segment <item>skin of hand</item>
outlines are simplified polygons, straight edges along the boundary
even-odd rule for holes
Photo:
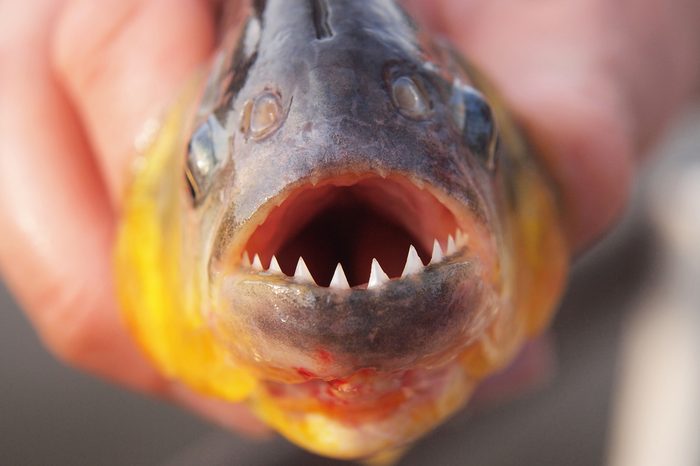
[[[258,435],[266,429],[243,407],[206,399],[173,382],[164,380],[139,352],[121,320],[113,288],[112,249],[122,196],[134,151],[134,143],[148,120],[159,116],[193,72],[205,65],[216,43],[219,2],[202,0],[30,0],[23,2],[0,2],[0,221],[0,271],[46,345],[64,361],[140,391],[173,400],[228,427]],[[697,86],[700,68],[700,3],[695,0],[572,0],[566,2],[513,0],[408,0],[405,4],[430,27],[452,39],[459,49],[491,77],[525,127],[559,187],[565,204],[565,220],[573,253],[579,251],[606,230],[623,208],[638,157]]]

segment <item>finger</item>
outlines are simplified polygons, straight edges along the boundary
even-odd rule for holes
[[[504,0],[489,2],[463,2],[455,0],[443,0],[439,23],[468,57],[490,76],[524,126],[543,161],[554,178],[564,202],[564,218],[572,247],[579,249],[603,233],[620,213],[626,201],[634,169],[633,156],[632,124],[629,110],[621,99],[624,93],[618,86],[609,68],[610,44],[610,26],[603,21],[605,14],[596,10],[602,3],[585,1],[542,4]]]
[[[105,0],[98,2],[91,0],[75,0],[67,4],[61,15],[56,32],[53,56],[57,72],[73,98],[84,121],[90,139],[98,155],[99,165],[105,178],[112,202],[117,206],[122,195],[134,149],[134,142],[148,120],[158,116],[177,95],[180,89],[196,68],[206,60],[214,44],[215,26],[213,15],[214,3],[210,0]]]
[[[206,58],[213,42],[212,4],[202,1],[120,1],[98,2],[76,0],[64,9],[59,23],[53,58],[63,82],[76,102],[98,154],[98,161],[113,202],[118,203],[128,171],[134,140],[146,120],[161,111],[177,93],[179,88],[194,68]],[[225,427],[257,435],[268,431],[243,405],[214,400],[196,394],[176,383],[159,386],[149,390],[177,402]]]
[[[50,72],[48,53],[50,22],[61,2],[45,0],[10,12],[2,10],[0,17],[12,17],[14,29],[4,28],[0,37],[0,61],[11,64],[0,80],[0,199],[0,224],[4,225],[0,243],[0,267],[7,283],[21,302],[46,344],[65,361],[137,389],[164,396],[225,427],[259,436],[268,431],[243,405],[221,402],[197,395],[182,386],[163,381],[135,348],[119,317],[112,288],[111,264],[114,216],[104,187],[77,118]]]
[[[14,19],[0,35],[0,53],[3,66],[0,82],[0,221],[3,227],[0,249],[0,266],[7,282],[25,308],[46,344],[65,360],[132,386],[152,390],[159,385],[160,379],[135,349],[119,317],[112,289],[111,252],[113,217],[101,179],[91,157],[79,124],[51,75],[48,58],[50,24],[61,2],[44,0],[4,6],[3,17]]]

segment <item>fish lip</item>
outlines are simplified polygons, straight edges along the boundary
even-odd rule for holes
[[[239,274],[225,277],[218,288],[221,292],[213,327],[238,355],[259,369],[261,360],[287,369],[305,365],[321,377],[343,377],[352,372],[368,366],[393,371],[407,369],[417,365],[438,365],[449,359],[480,336],[499,308],[493,288],[483,283],[480,264],[456,260],[444,262],[408,279],[391,281],[377,290],[339,290],[288,283]],[[315,355],[320,352],[333,355],[333,363],[325,366]],[[250,346],[241,335],[254,336],[254,343]],[[293,383],[302,380],[292,374]]]
[[[222,277],[222,281],[214,286],[214,306],[208,320],[218,340],[224,343],[237,363],[247,367],[262,379],[293,383],[303,382],[304,378],[295,368],[306,367],[321,379],[340,378],[366,367],[373,367],[380,371],[398,371],[418,367],[437,367],[454,358],[470,345],[477,341],[504,306],[496,289],[484,281],[481,265],[475,261],[459,257],[428,268],[422,273],[403,280],[394,280],[375,290],[339,290],[293,283],[251,275],[237,274]]]

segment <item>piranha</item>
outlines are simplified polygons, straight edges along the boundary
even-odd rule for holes
[[[507,366],[525,343],[546,328],[564,285],[569,262],[557,190],[531,152],[528,143],[487,81],[443,39],[431,37],[399,6],[388,0],[272,0],[252,2],[249,19],[226,34],[205,79],[185,90],[137,160],[125,204],[116,253],[118,289],[128,324],[142,347],[163,374],[209,396],[232,402],[245,402],[264,421],[292,441],[319,454],[348,459],[371,458],[407,446],[465,404],[479,381]]]

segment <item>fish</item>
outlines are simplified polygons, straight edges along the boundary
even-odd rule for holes
[[[209,67],[186,87],[138,153],[124,203],[115,254],[118,293],[128,326],[141,347],[163,375],[202,394],[231,403],[246,403],[263,421],[291,441],[317,454],[344,459],[377,459],[407,447],[466,404],[478,383],[508,366],[526,342],[543,333],[551,319],[566,282],[570,251],[562,224],[562,196],[495,87],[444,38],[433,36],[392,0],[270,0],[252,2],[246,21],[226,28]]]

